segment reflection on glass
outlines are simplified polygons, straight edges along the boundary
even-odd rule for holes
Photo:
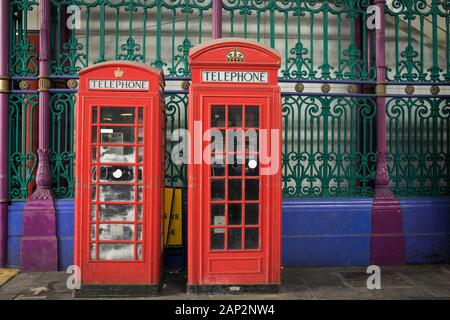
[[[114,201],[121,202],[130,201],[134,201],[134,187],[129,185],[99,185],[99,201],[103,202],[104,201]]]
[[[137,240],[142,240],[142,226],[143,225],[139,224],[137,226]]]
[[[211,127],[224,127],[225,125],[225,110],[224,106],[212,106],[211,113]]]
[[[102,107],[100,111],[101,117],[101,123],[127,124],[135,124],[135,107]]]
[[[257,228],[246,228],[245,233],[245,249],[258,249],[259,247],[259,229]]]
[[[142,248],[142,244],[137,244],[137,258],[138,260],[142,260],[143,258]]]
[[[134,260],[134,244],[112,244],[100,243],[99,246],[99,260]]]
[[[225,205],[223,204],[211,204],[211,225],[216,226],[221,226],[225,225]]]
[[[91,221],[95,221],[96,219],[96,205],[91,205],[91,212],[90,217]]]
[[[90,258],[91,260],[95,260],[96,258],[96,245],[95,243],[91,243],[90,246]]]
[[[244,134],[242,130],[236,130],[232,129],[234,130],[227,130],[227,151],[230,152],[242,152],[243,145],[242,143]]]
[[[225,247],[225,239],[224,237],[225,233],[225,229],[223,228],[212,228],[211,231],[210,237],[212,238],[210,239],[211,245],[211,249],[215,250],[224,249]]]
[[[97,126],[92,126],[92,140],[91,138],[92,143],[97,143]]]
[[[229,228],[228,231],[228,249],[231,250],[237,250],[242,248],[242,229],[240,228]]]
[[[105,162],[114,163],[124,162],[125,163],[131,163],[135,162],[135,147],[127,146],[100,146],[100,162],[105,163]]]
[[[95,224],[91,224],[90,227],[90,238],[91,240],[95,240],[96,238],[96,226]]]
[[[135,143],[135,127],[101,127],[100,130],[101,139],[101,143],[116,144],[131,143]]]
[[[134,240],[134,225],[130,224],[99,224],[99,240]]]
[[[143,216],[142,207],[141,205],[137,205],[137,221],[142,221]]]
[[[225,165],[223,164],[212,164],[211,167],[211,176],[224,176],[225,174]]]
[[[137,188],[138,193],[138,197],[137,197],[139,202],[141,202],[143,198],[143,188],[142,186],[138,186],[138,190]]]
[[[134,205],[127,205],[107,204],[99,204],[100,220],[103,221],[134,221]]]

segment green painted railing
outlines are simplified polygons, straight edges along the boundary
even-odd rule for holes
[[[223,0],[223,37],[241,37],[259,41],[279,50],[283,58],[279,76],[283,86],[283,189],[285,197],[351,197],[372,196],[376,162],[375,115],[375,32],[366,27],[367,8],[374,1],[364,0],[336,0],[332,1],[300,0],[293,1]],[[169,85],[190,77],[187,59],[190,48],[211,38],[212,0],[51,0],[51,52],[50,71],[54,88],[61,89],[52,93],[50,108],[53,190],[57,197],[73,197],[73,132],[76,90],[68,89],[67,80],[75,77],[80,69],[99,62],[118,59],[138,61],[163,69]],[[440,84],[450,81],[450,1],[396,0],[386,9],[387,77],[394,91],[403,95],[388,97],[386,112],[388,127],[388,159],[392,190],[398,195],[450,195],[450,146],[449,99],[431,94],[414,97],[412,84]],[[32,20],[39,1],[11,0],[11,46],[10,63],[14,90],[10,97],[10,198],[25,199],[33,189],[36,166],[36,130],[37,92],[32,89],[38,74],[37,48],[32,43]],[[167,137],[174,129],[186,127],[188,94],[172,88],[166,95]],[[168,161],[166,165],[166,185],[186,186],[186,167]],[[80,29],[69,30],[65,25],[72,20],[72,13],[66,9],[71,5],[79,6],[81,14]],[[167,158],[176,142],[167,139]],[[401,91],[406,84],[409,96]]]

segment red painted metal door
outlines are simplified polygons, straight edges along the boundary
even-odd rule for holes
[[[82,126],[82,133],[90,141],[84,143],[81,151],[82,163],[89,164],[80,169],[81,175],[79,182],[86,184],[81,196],[82,216],[80,220],[82,232],[82,261],[84,268],[81,276],[83,283],[99,284],[106,283],[138,284],[149,283],[153,270],[151,261],[157,259],[154,250],[150,250],[152,238],[150,235],[152,227],[160,217],[159,213],[152,214],[151,196],[144,187],[156,173],[150,162],[152,151],[149,145],[151,134],[150,125],[145,125],[152,117],[154,98],[141,99],[117,98],[88,98],[83,101],[84,115]]]
[[[269,128],[267,116],[268,98],[252,97],[224,97],[204,97],[202,105],[205,109],[203,113],[203,125],[214,130],[223,137],[223,148],[211,149],[212,161],[210,170],[203,170],[203,179],[209,187],[205,191],[203,207],[204,208],[203,241],[203,284],[228,284],[232,283],[243,284],[262,283],[267,282],[268,256],[268,207],[265,201],[268,197],[269,190],[263,187],[268,184],[267,177],[260,174],[259,143],[258,139],[260,130]]]

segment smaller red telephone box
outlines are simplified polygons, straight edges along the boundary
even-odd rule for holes
[[[191,49],[189,57],[192,79],[189,94],[189,104],[188,123],[191,141],[189,149],[188,185],[188,292],[216,292],[277,291],[280,285],[281,249],[281,91],[278,85],[278,71],[280,64],[280,56],[276,51],[257,43],[241,39],[231,38],[212,41]]]
[[[164,173],[165,137],[164,74],[160,71],[140,63],[114,61],[98,64],[80,71],[80,89],[77,97],[76,120],[76,137],[75,244],[75,265],[80,268],[81,289],[73,293],[79,296],[102,295],[143,295],[156,293],[159,287],[163,260],[162,228]]]

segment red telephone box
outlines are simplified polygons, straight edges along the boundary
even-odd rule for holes
[[[281,249],[281,92],[277,79],[280,57],[276,51],[254,42],[234,38],[217,40],[191,49],[189,59],[192,75],[192,83],[190,87],[188,120],[191,142],[189,148],[188,189],[188,292],[247,291],[276,291],[280,286]]]
[[[76,134],[75,251],[75,265],[80,267],[81,289],[74,292],[77,296],[102,295],[137,295],[157,293],[161,278],[163,245],[162,240],[162,228],[164,173],[165,139],[164,76],[160,71],[141,63],[115,61],[98,64],[80,71],[80,88],[77,99],[76,120]]]

